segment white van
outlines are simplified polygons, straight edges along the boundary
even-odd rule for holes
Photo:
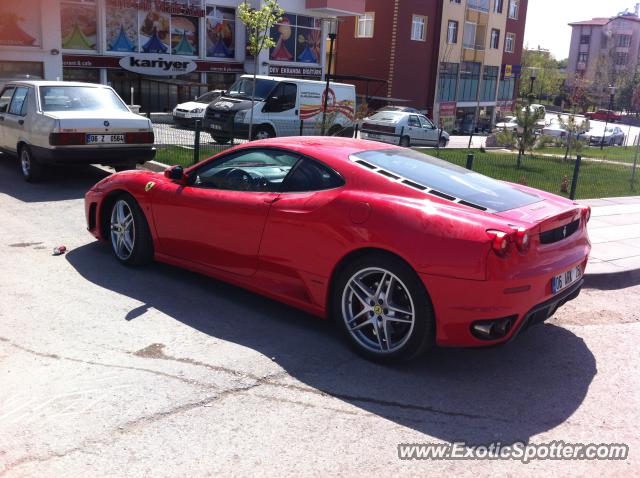
[[[325,82],[299,79],[264,76],[257,76],[256,80],[252,135],[254,140],[278,136],[317,135],[321,133]],[[253,85],[253,75],[244,75],[223,95],[207,107],[205,116],[204,127],[217,143],[227,143],[232,138],[247,138],[251,113],[251,93]],[[353,128],[355,115],[355,86],[347,84],[330,83],[327,106],[326,123],[327,134],[332,135],[349,128]]]

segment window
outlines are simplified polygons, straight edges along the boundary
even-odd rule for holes
[[[468,8],[481,11],[484,12],[489,12],[489,6],[490,0],[468,0]]]
[[[498,92],[498,100],[510,100],[514,99],[515,85],[516,78],[507,78],[500,81]]]
[[[608,41],[609,39],[607,35],[603,33],[601,36],[601,49],[606,49],[608,45]]]
[[[0,113],[4,113],[7,112],[12,97],[15,89],[14,87],[7,87],[9,88],[5,88],[0,96]]]
[[[512,19],[516,20],[518,19],[519,9],[519,4],[520,0],[510,0],[509,9],[509,18]]]
[[[343,186],[344,181],[338,174],[316,161],[305,158],[300,161],[295,167],[291,175],[287,177],[282,189],[283,192],[298,192],[317,191],[331,189]]]
[[[66,86],[42,86],[39,88],[40,94],[40,100],[43,111],[121,111],[129,112],[128,108],[116,94],[110,89],[102,87]]]
[[[462,62],[460,69],[460,90],[458,96],[458,101],[477,101],[478,89],[480,78],[480,63],[476,62]]]
[[[476,49],[476,38],[477,24],[472,22],[465,22],[465,28],[464,32],[463,45],[465,48]]]
[[[418,15],[413,15],[412,19],[411,40],[425,41],[426,37],[427,17]]]
[[[614,62],[616,66],[626,66],[628,63],[628,54],[625,52],[617,52],[614,58]]]
[[[438,101],[455,101],[456,97],[459,66],[457,63],[449,63],[441,62],[440,65],[438,77]]]
[[[588,53],[579,53],[578,56],[578,63],[587,63],[588,59]]]
[[[357,17],[356,26],[356,37],[361,38],[372,38],[374,33],[375,12],[364,13],[364,14]]]
[[[631,42],[631,35],[617,35],[616,38],[616,47],[627,48],[630,46]]]
[[[450,4],[451,3],[461,4],[461,0],[450,0]]]
[[[485,66],[483,73],[483,80],[481,90],[481,101],[495,101],[498,84],[498,79],[500,67],[496,66]]]
[[[266,103],[263,108],[262,112],[269,112],[273,113],[287,111],[296,107],[297,99],[297,86],[293,83],[280,83],[271,93],[268,98]]]
[[[515,34],[511,33],[507,33],[506,35],[505,42],[505,52],[509,53],[513,53],[515,48]]]
[[[27,103],[28,88],[24,87],[18,87],[15,92],[9,108],[9,113],[14,115],[25,116]]]
[[[419,119],[417,115],[411,115],[408,120],[408,125],[411,127],[421,127]]]
[[[283,151],[260,149],[250,149],[228,155],[208,163],[197,169],[191,180],[193,186],[203,188],[256,192],[277,192],[281,190],[282,183],[289,172],[300,159],[298,155]]]
[[[424,116],[419,116],[420,123],[422,128],[429,129],[435,129],[435,125],[427,118]]]
[[[458,21],[449,20],[448,22],[447,39],[447,43],[452,44],[456,44],[458,40]]]
[[[495,49],[499,49],[500,39],[500,30],[496,29],[492,29],[491,31],[490,44],[490,48]]]
[[[494,12],[499,14],[503,13],[503,6],[504,0],[495,0],[494,3]]]
[[[591,39],[590,35],[581,35],[580,38],[580,44],[590,44]]]

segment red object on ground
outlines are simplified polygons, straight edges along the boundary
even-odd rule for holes
[[[57,256],[57,255],[61,255],[65,253],[67,249],[66,248],[64,245],[61,245],[54,248],[53,254]]]

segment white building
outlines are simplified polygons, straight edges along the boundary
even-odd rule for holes
[[[143,111],[170,110],[177,102],[189,99],[203,91],[229,87],[240,73],[253,72],[254,61],[246,55],[246,29],[235,13],[240,0],[0,0],[0,82],[10,79],[28,78],[60,79],[111,84],[126,101],[131,101],[142,106]],[[271,34],[278,45],[269,51],[263,51],[258,59],[258,73],[321,79],[325,68],[326,19],[363,13],[365,0],[279,0],[286,13],[281,22],[272,28]],[[182,60],[184,68],[175,68],[166,65]],[[264,0],[248,0],[257,8]]]

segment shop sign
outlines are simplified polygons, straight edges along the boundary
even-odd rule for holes
[[[313,77],[320,78],[322,75],[322,68],[314,67],[283,66],[269,65],[269,74],[277,76],[302,77]]]
[[[135,55],[120,58],[119,65],[124,69],[136,73],[144,75],[157,76],[171,76],[187,74],[197,70],[197,64],[190,59],[177,56]]]
[[[440,103],[440,117],[445,117],[456,116],[456,102],[444,102]]]

